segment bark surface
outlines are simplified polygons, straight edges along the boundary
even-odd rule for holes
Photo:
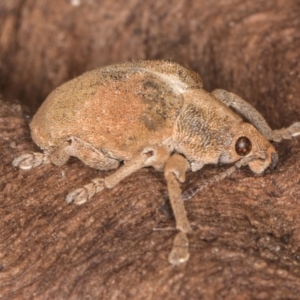
[[[83,206],[68,205],[63,201],[68,192],[89,182],[92,177],[110,174],[90,169],[74,158],[62,168],[49,165],[28,172],[14,169],[11,164],[13,158],[23,153],[38,150],[31,140],[28,124],[32,115],[49,92],[63,82],[86,71],[100,66],[132,59],[172,59],[201,73],[206,89],[222,88],[236,93],[254,105],[266,118],[272,128],[276,129],[300,120],[300,3],[296,0],[252,1],[231,0],[192,1],[184,0],[148,1],[129,0],[125,2],[78,0],[63,1],[57,0],[5,0],[0,2],[0,86],[4,96],[0,101],[0,299],[284,299],[299,299],[300,287],[300,137],[276,145],[280,160],[276,170],[257,178],[246,167],[216,185],[207,187],[185,204],[193,230],[189,237],[191,255],[188,262],[178,267],[171,266],[167,260],[176,232],[171,230],[154,230],[154,228],[173,228],[175,224],[168,202],[166,184],[162,174],[151,169],[144,169],[132,175],[112,190],[105,190]],[[199,172],[189,173],[183,191],[227,168],[222,166],[208,166]]]

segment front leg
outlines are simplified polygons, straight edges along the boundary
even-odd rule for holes
[[[176,228],[181,231],[185,233],[192,231],[191,227],[186,215],[187,215],[182,199],[180,184],[179,182],[183,183],[185,180],[185,174],[189,167],[190,166],[187,160],[182,156],[178,154],[173,154],[169,159],[166,164],[164,174],[165,172],[165,177],[167,181],[168,191],[170,201],[175,218],[176,222]]]
[[[187,218],[187,214],[184,206],[181,194],[180,183],[185,181],[185,174],[190,166],[187,160],[182,156],[178,154],[173,154],[169,159],[166,164],[165,171],[165,177],[167,181],[168,191],[170,201],[175,218],[176,224],[176,228],[181,231],[176,235],[174,240],[173,247],[169,255],[168,260],[171,264],[176,265],[180,264],[188,260],[189,256],[188,247],[188,242],[187,233],[193,231]]]
[[[250,123],[254,125],[259,132],[266,138],[271,141],[279,142],[283,139],[289,139],[300,134],[300,122],[293,123],[292,125],[287,128],[283,128],[278,130],[272,130],[262,115],[252,106],[247,102],[240,97],[233,93],[231,93],[225,90],[217,89],[212,92],[214,96],[226,105],[233,108],[250,122]]]

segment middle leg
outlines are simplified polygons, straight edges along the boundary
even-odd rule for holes
[[[125,163],[122,167],[117,170],[112,174],[104,178],[96,178],[90,183],[81,188],[79,188],[68,194],[66,198],[66,202],[69,203],[73,202],[77,204],[82,204],[105,188],[111,189],[119,183],[125,178],[135,172],[144,167],[151,166],[155,167],[157,169],[162,169],[170,155],[169,150],[163,147],[157,146],[152,147],[147,147],[139,154],[131,160]]]

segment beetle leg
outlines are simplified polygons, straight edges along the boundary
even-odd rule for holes
[[[95,148],[90,144],[79,138],[71,136],[68,140],[64,142],[58,147],[51,154],[47,153],[40,153],[24,154],[19,157],[15,158],[12,163],[14,167],[19,167],[20,169],[27,170],[39,166],[43,164],[47,164],[51,162],[58,166],[64,165],[68,160],[72,156],[76,157],[82,161],[85,164],[93,168],[103,170],[107,170],[114,169],[118,167],[120,162],[117,159],[111,158],[104,154],[102,151]]]
[[[189,242],[186,233],[182,232],[179,232],[175,237],[172,249],[168,257],[168,261],[173,265],[178,265],[188,260],[190,255],[188,250]]]
[[[184,262],[188,260],[189,256],[188,247],[188,239],[186,233],[191,232],[192,229],[188,220],[186,210],[185,210],[181,194],[180,183],[185,181],[185,174],[190,166],[187,160],[182,156],[178,154],[173,154],[169,159],[166,164],[165,171],[165,177],[167,181],[169,197],[176,222],[176,228],[180,230],[180,231],[175,237],[172,249],[169,255],[168,260],[171,264],[176,265]]]
[[[252,156],[245,157],[238,161],[234,165],[223,172],[217,174],[209,178],[197,185],[185,191],[182,195],[183,202],[189,200],[195,196],[198,192],[207,186],[218,182],[228,177],[234,173],[234,172],[242,167],[247,165],[252,161],[258,158],[254,155]]]
[[[212,92],[212,96],[213,95],[227,106],[233,108],[255,126],[260,133],[269,140],[273,140],[273,132],[272,130],[262,115],[251,105],[243,99],[237,95],[228,91],[220,89],[217,89]]]
[[[128,176],[142,168],[148,166],[152,166],[159,169],[159,168],[163,167],[169,156],[169,150],[163,147],[147,147],[138,155],[132,159],[128,161],[121,167],[112,174],[104,178],[96,178],[90,183],[81,188],[75,190],[67,195],[66,200],[67,204],[73,202],[77,204],[81,204],[85,202],[97,193],[101,191],[105,188],[111,189],[115,186],[121,181]]]
[[[168,160],[166,164],[164,173],[167,181],[168,188],[168,192],[173,212],[175,217],[176,223],[176,228],[185,233],[192,231],[192,230],[186,215],[187,215],[182,199],[181,190],[179,181],[184,183],[185,179],[185,173],[189,168],[189,164],[187,160],[182,156],[178,154],[173,154]]]
[[[17,167],[23,170],[29,170],[35,167],[45,164],[49,164],[50,162],[49,155],[44,153],[35,152],[30,154],[29,153],[21,155],[13,160],[12,165],[15,167]]]
[[[293,123],[290,127],[277,130],[272,130],[262,115],[252,106],[247,102],[237,95],[221,89],[217,89],[212,92],[212,96],[213,95],[227,106],[233,108],[244,117],[253,124],[262,135],[266,138],[271,141],[279,142],[283,139],[290,139],[295,136],[300,135],[300,122]]]
[[[296,122],[287,128],[283,128],[278,130],[274,130],[273,133],[276,138],[277,139],[273,139],[273,140],[278,142],[282,140],[283,139],[293,139],[291,138],[300,135],[300,122]]]
[[[143,150],[138,156],[127,162],[113,174],[105,178],[105,186],[110,189],[117,185],[118,183],[126,177],[144,167],[151,166],[158,170],[162,169],[170,155],[168,150],[166,148],[157,146],[159,147],[148,147]]]
[[[85,164],[93,168],[104,170],[116,169],[119,165],[119,161],[117,159],[111,158],[106,155],[100,150],[99,150],[94,147],[89,143],[77,137],[71,136],[68,140],[61,145],[50,157],[51,161],[56,165],[62,165],[66,163],[70,156],[74,156],[81,160]]]

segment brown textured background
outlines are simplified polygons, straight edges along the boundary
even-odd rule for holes
[[[175,268],[168,264],[167,256],[171,248],[175,231],[154,231],[153,228],[174,227],[174,221],[169,208],[163,174],[146,169],[134,174],[113,190],[107,190],[83,206],[66,205],[63,199],[67,192],[86,183],[101,172],[90,169],[74,159],[63,167],[47,166],[28,172],[13,169],[11,162],[16,155],[36,149],[31,140],[28,125],[31,116],[50,91],[63,82],[86,71],[103,65],[127,60],[150,59],[172,59],[201,73],[207,91],[219,87],[235,92],[246,99],[260,110],[274,129],[300,120],[300,3],[296,0],[252,1],[230,0],[191,1],[185,0],[147,1],[131,0],[114,2],[109,0],[81,0],[79,6],[71,5],[74,0],[1,0],[0,5],[0,89],[3,95],[0,103],[0,299],[299,299],[300,287],[300,173],[300,138],[274,145],[279,151],[280,161],[276,171],[255,178],[247,167],[220,183],[205,189],[185,205],[194,231],[190,238],[191,258],[186,264]],[[225,168],[211,166],[188,176],[183,190]]]

